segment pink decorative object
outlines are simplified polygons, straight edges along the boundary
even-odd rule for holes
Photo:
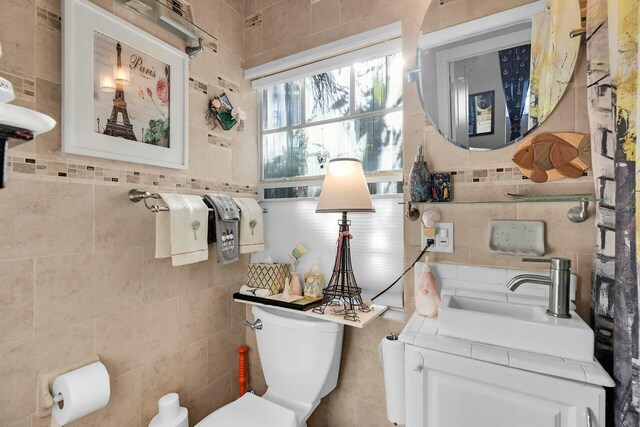
[[[290,287],[293,295],[302,296],[303,294],[299,276],[300,272],[291,272],[291,276]]]

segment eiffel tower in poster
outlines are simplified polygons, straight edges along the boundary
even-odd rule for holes
[[[133,131],[133,126],[130,122],[127,110],[127,107],[124,94],[124,84],[121,80],[116,80],[116,89],[115,96],[113,100],[113,107],[111,115],[104,130],[103,134],[116,137],[121,137],[129,140],[138,141]],[[117,55],[117,70],[121,69],[122,65],[121,58],[122,45],[118,42],[116,47]],[[122,123],[118,123],[118,115],[122,114]]]

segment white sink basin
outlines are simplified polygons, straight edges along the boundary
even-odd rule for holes
[[[593,361],[594,347],[594,334],[588,325],[573,311],[571,319],[559,319],[546,314],[546,306],[540,306],[451,295],[444,295],[440,304],[438,334],[515,349],[589,362]]]

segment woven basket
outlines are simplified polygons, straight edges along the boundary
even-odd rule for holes
[[[269,264],[263,263],[249,264],[247,285],[254,288],[269,289],[272,294],[278,294],[283,292],[286,278],[289,277],[290,271],[290,264],[280,263]]]

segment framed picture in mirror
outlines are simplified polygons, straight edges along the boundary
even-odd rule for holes
[[[495,110],[495,91],[492,90],[483,92],[471,94],[470,93],[468,102],[469,110],[468,114],[469,132],[469,137],[475,137],[489,135],[493,135],[495,130],[494,128],[495,124],[494,112]]]

